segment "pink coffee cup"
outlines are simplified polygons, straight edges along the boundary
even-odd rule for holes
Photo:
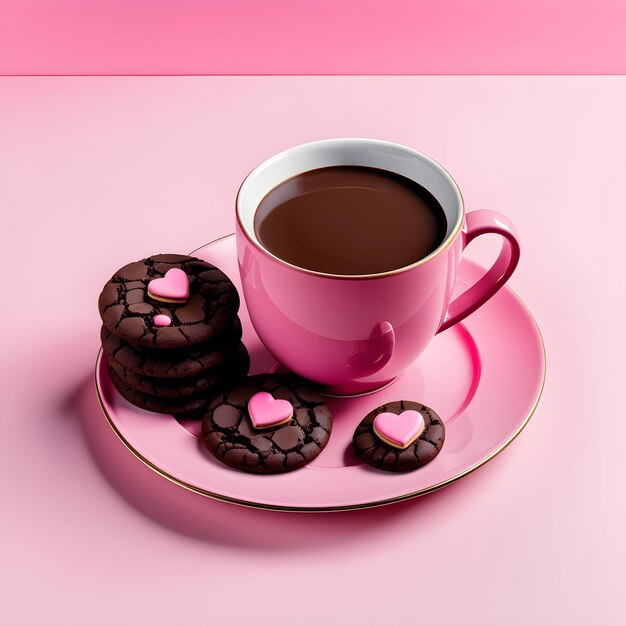
[[[461,193],[451,176],[437,162],[410,148],[381,140],[340,138],[314,142],[298,146],[271,157],[255,168],[242,183],[236,199],[236,234],[238,259],[244,295],[254,328],[265,345],[278,361],[293,372],[324,385],[329,393],[343,395],[364,393],[385,385],[400,375],[423,351],[434,336],[456,324],[481,306],[505,284],[519,261],[520,249],[514,226],[506,217],[493,211],[481,210],[465,213]],[[269,191],[287,179],[308,170],[337,165],[368,166],[395,172],[419,183],[434,195],[446,213],[448,229],[443,242],[428,256],[410,265],[390,271],[368,275],[333,275],[298,267],[282,260],[263,247],[254,232],[254,216],[259,203]],[[502,248],[494,264],[479,281],[451,302],[451,296],[462,252],[469,242],[486,232],[502,235]]]

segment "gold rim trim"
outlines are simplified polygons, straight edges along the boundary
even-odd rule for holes
[[[106,410],[97,381],[102,349],[98,353],[94,374],[94,382],[99,405],[112,430],[129,451],[146,466],[167,480],[189,491],[215,500],[249,508],[265,510],[304,513],[315,513],[347,511],[381,507],[425,495],[438,490],[451,484],[472,473],[500,454],[504,450],[515,440],[524,429],[535,412],[540,400],[545,386],[546,372],[546,357],[545,344],[541,332],[533,315],[523,301],[511,288],[507,287],[508,291],[513,295],[522,306],[533,323],[541,343],[543,356],[543,372],[541,384],[538,394],[529,413],[513,435],[493,453],[453,477],[424,489],[392,498],[359,505],[349,505],[338,507],[306,507],[296,508],[261,504],[237,499],[207,491],[173,477],[154,464],[137,451],[122,435]]]
[[[237,223],[246,240],[263,254],[283,265],[299,272],[315,276],[337,280],[371,280],[402,273],[413,269],[431,260],[449,247],[455,242],[463,227],[465,212],[464,198],[457,182],[448,171],[439,163],[430,157],[408,146],[384,140],[360,137],[344,138],[325,139],[306,143],[293,147],[297,148],[332,141],[339,139],[367,141],[388,145],[410,151],[433,164],[447,175],[459,196],[460,204],[459,216],[452,231],[440,245],[427,256],[411,264],[389,271],[371,274],[342,275],[315,271],[292,264],[271,253],[252,237],[244,225],[240,215],[239,206],[239,199],[241,190],[252,174],[272,161],[294,148],[289,148],[267,158],[257,165],[248,173],[239,187],[235,201],[235,214]]]

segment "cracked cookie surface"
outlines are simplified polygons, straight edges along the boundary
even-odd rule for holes
[[[211,264],[194,257],[172,254],[159,254],[127,265],[118,270],[106,284],[99,297],[99,311],[104,325],[112,333],[132,344],[156,348],[182,348],[214,340],[232,327],[239,305],[239,297],[233,284],[225,274]],[[186,273],[189,280],[189,297],[183,304],[170,304],[152,299],[148,294],[148,285],[154,278],[161,278],[172,268],[180,268]],[[158,327],[154,323],[154,317],[159,314],[171,317],[171,325]]]
[[[410,401],[396,401],[378,407],[369,413],[360,423],[357,427],[353,438],[353,445],[357,456],[364,462],[378,469],[389,471],[400,471],[413,470],[423,466],[435,458],[442,448],[445,438],[445,429],[441,418],[430,408],[422,404]],[[423,417],[425,426],[424,430],[416,441],[403,450],[394,447],[382,441],[375,433],[373,427],[374,420],[379,413],[388,412],[398,415],[407,410],[419,411]]]
[[[267,374],[249,377],[240,385],[225,392],[214,399],[207,409],[202,425],[202,440],[209,451],[226,465],[242,471],[264,474],[287,472],[297,469],[307,464],[319,455],[328,442],[332,428],[332,417],[322,395],[307,382],[297,377]],[[289,400],[294,410],[292,419],[284,425],[260,430],[253,427],[248,411],[248,402],[252,396],[261,391],[270,392],[275,399]]]

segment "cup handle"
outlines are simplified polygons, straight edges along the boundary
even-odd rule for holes
[[[491,298],[508,280],[517,266],[520,256],[520,247],[515,228],[511,221],[503,215],[497,212],[489,210],[476,210],[466,214],[466,225],[461,234],[463,251],[471,241],[483,234],[493,233],[501,235],[503,239],[503,245],[498,257],[493,265],[481,279],[454,300],[449,306],[447,315],[436,333],[444,331],[465,318],[476,310]]]

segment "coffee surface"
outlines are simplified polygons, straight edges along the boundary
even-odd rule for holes
[[[335,166],[309,171],[289,179],[273,189],[262,200],[255,215],[254,230],[261,244],[276,256],[296,266],[325,273],[347,275],[375,274],[400,268],[412,264],[433,252],[445,238],[447,223],[444,211],[433,195],[419,184],[400,175],[380,169],[358,166]]]

